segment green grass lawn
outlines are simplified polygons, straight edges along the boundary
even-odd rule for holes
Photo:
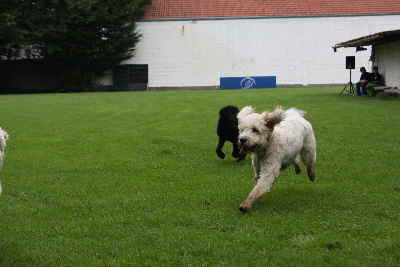
[[[0,124],[10,135],[4,168],[0,172],[4,192],[0,198],[0,266],[290,266],[400,266],[400,101],[374,98],[339,96],[340,88],[278,88],[257,90],[137,92],[16,95],[0,95]],[[237,164],[230,155],[223,161],[215,155],[217,114],[220,108],[228,103],[242,107],[251,103],[258,111],[270,110],[280,103],[286,108],[296,107],[307,111],[306,118],[313,124],[317,139],[317,182],[310,183],[304,171],[298,177],[291,168],[283,172],[268,195],[261,199],[249,214],[241,214],[237,207],[254,185],[250,158]]]

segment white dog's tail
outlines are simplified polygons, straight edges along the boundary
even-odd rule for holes
[[[8,132],[6,132],[0,128],[0,169],[2,168],[3,164],[5,150],[6,142],[9,137],[7,133]]]
[[[6,131],[4,131],[0,126],[0,152],[4,152],[6,144],[6,140],[7,141],[9,137]]]
[[[4,152],[6,144],[6,142],[9,137],[7,133],[8,132],[6,132],[0,128],[0,169],[2,168],[4,156]],[[1,184],[0,182],[0,194],[2,193],[2,189]]]
[[[285,117],[294,116],[298,116],[305,117],[303,116],[307,113],[305,111],[297,109],[298,108],[291,108],[287,110],[286,109],[285,116]]]

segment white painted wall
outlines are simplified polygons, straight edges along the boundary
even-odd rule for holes
[[[138,23],[138,30],[144,35],[137,48],[136,56],[125,63],[132,64],[149,64],[149,87],[173,87],[214,86],[219,85],[219,77],[224,76],[242,76],[277,75],[277,84],[321,84],[346,83],[349,79],[349,72],[345,68],[345,55],[356,55],[356,69],[353,73],[353,81],[357,81],[360,75],[358,70],[362,65],[370,69],[370,50],[355,53],[355,48],[340,48],[335,54],[331,48],[337,43],[377,32],[398,29],[400,24],[400,15],[387,16],[327,17],[236,19],[225,20],[169,21],[144,21]]]
[[[388,86],[396,87],[400,88],[400,40],[395,42],[388,43],[380,45],[375,47],[375,62],[377,65],[380,73],[382,73],[385,78],[385,84]]]

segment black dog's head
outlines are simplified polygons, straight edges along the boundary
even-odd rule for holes
[[[229,106],[227,106],[223,108],[219,111],[220,118],[221,118],[228,121],[237,122],[237,114],[239,113],[239,109],[235,106],[227,105]]]
[[[232,143],[233,147],[232,155],[234,158],[238,158],[238,162],[239,161],[245,158],[245,153],[240,153],[239,148],[238,135],[239,137],[238,120],[237,115],[240,109],[235,106],[229,105],[220,109],[219,114],[219,118],[217,130],[217,134],[219,137],[219,143],[216,150],[217,154],[220,158],[224,158],[225,154],[221,150],[225,141],[229,141]]]
[[[234,106],[228,105],[219,110],[219,114],[220,116],[218,124],[218,135],[227,136],[231,137],[234,136],[238,135],[238,123],[237,114],[239,113],[239,109],[238,108]],[[227,138],[228,140],[233,138]]]

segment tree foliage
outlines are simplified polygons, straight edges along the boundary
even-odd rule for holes
[[[82,84],[87,84],[96,76],[109,69],[132,56],[140,36],[135,27],[135,21],[142,16],[144,6],[150,0],[8,0],[0,2],[0,33],[0,60],[14,60],[22,58],[28,58],[46,61],[50,64],[56,62],[64,65],[70,77],[73,73],[76,81]]]

